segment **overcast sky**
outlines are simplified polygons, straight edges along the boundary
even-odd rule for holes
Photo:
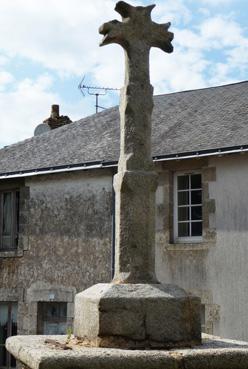
[[[114,10],[115,0],[0,0],[0,147],[7,145],[32,136],[35,127],[50,115],[50,104],[61,104],[61,114],[66,115],[75,120],[94,113],[94,96],[82,96],[77,86],[84,75],[84,84],[120,88],[123,84],[124,60],[121,47],[114,45],[98,47],[101,37],[98,33],[98,28],[103,22],[120,17]],[[175,33],[174,47],[174,54],[166,54],[155,48],[151,54],[151,80],[157,94],[224,84],[248,79],[248,0],[156,0],[157,7],[152,12],[154,21],[163,23],[168,21],[172,23],[171,31]],[[118,104],[118,94],[109,94],[100,99],[100,106],[109,107]],[[140,0],[131,2],[132,4],[147,5],[153,1]]]

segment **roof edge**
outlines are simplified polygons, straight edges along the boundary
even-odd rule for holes
[[[117,167],[118,163],[117,161],[93,161],[89,162],[85,162],[77,164],[55,166],[51,167],[41,168],[12,172],[0,173],[0,180],[6,179],[27,177],[40,175],[62,173],[67,172],[71,172],[83,170],[102,169],[107,168],[111,168]],[[202,150],[196,151],[154,156],[152,161],[157,162],[191,159],[206,157],[215,156],[220,156],[248,152],[248,145],[241,145],[237,146],[225,147],[214,149]]]
[[[191,92],[196,92],[204,90],[210,90],[214,89],[223,88],[236,85],[244,84],[248,83],[248,80],[242,80],[244,81],[240,81],[234,82],[226,83],[214,86],[209,86],[201,87],[193,89],[189,89],[176,91],[159,94],[154,95],[153,97],[155,98],[161,96],[165,96],[177,94],[181,94]]]

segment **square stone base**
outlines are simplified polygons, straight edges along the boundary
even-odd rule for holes
[[[174,285],[150,284],[98,284],[76,295],[75,302],[74,335],[96,347],[134,348],[170,348],[195,345],[201,343],[200,299],[196,297],[188,295],[184,290]]]

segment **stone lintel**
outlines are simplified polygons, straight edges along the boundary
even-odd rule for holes
[[[7,349],[28,369],[93,369],[97,368],[106,369],[208,369],[247,369],[248,357],[248,342],[235,341],[207,335],[203,335],[203,345],[184,349],[164,350],[126,350],[103,348],[95,348],[75,346],[70,350],[62,350],[50,344],[46,344],[45,340],[50,339],[57,340],[62,343],[66,343],[66,336],[16,336],[7,339]]]

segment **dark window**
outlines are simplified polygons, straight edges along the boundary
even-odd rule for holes
[[[176,191],[177,195],[176,213],[177,223],[177,237],[181,238],[188,237],[196,237],[202,236],[202,187],[201,174],[187,174],[183,175],[177,175],[177,187]]]
[[[16,362],[13,356],[10,355],[5,348],[5,342],[8,337],[12,336],[17,334],[17,303],[8,302],[4,303],[0,303],[0,369],[12,368],[16,368]]]
[[[12,250],[17,248],[18,238],[19,216],[19,191],[4,191],[0,192],[0,251],[7,251]]]
[[[61,334],[66,334],[67,324],[67,303],[63,302],[38,302],[38,320],[37,333],[40,334],[52,335]]]
[[[205,314],[206,316],[205,311],[205,305],[203,304],[201,304],[201,329],[203,333],[206,333],[206,321]]]

